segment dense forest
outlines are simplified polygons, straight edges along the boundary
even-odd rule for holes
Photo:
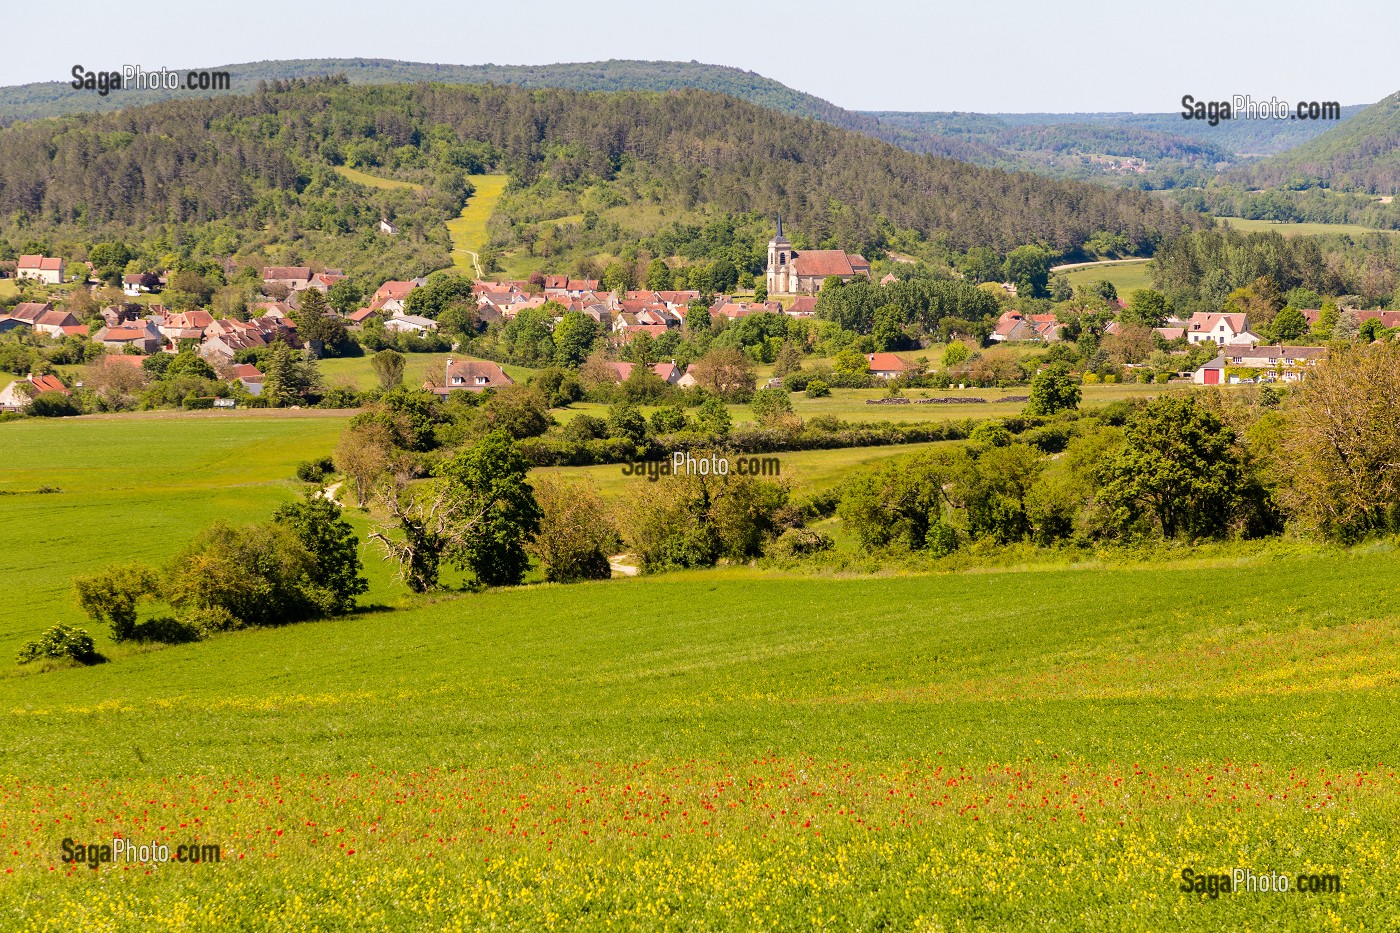
[[[1252,322],[1261,323],[1284,306],[1286,297],[1292,292],[1295,307],[1317,307],[1323,296],[1347,296],[1361,307],[1372,307],[1388,298],[1394,306],[1397,295],[1397,271],[1400,267],[1400,237],[1380,232],[1357,237],[1340,234],[1289,238],[1272,231],[1244,233],[1230,229],[1201,230],[1173,239],[1159,249],[1151,265],[1154,286],[1165,294],[1178,313],[1220,310],[1241,297],[1232,294],[1240,289],[1254,289],[1255,307],[1237,307],[1250,312]]]
[[[445,266],[447,241],[440,222],[455,213],[470,189],[469,174],[496,166],[512,176],[505,225],[536,218],[540,201],[576,204],[581,198],[645,218],[631,226],[603,223],[607,249],[658,232],[678,220],[734,214],[781,215],[814,246],[861,250],[877,256],[892,243],[960,250],[981,245],[1004,255],[1026,243],[1074,257],[1092,237],[1112,236],[1127,252],[1148,252],[1161,238],[1206,221],[1141,194],[988,169],[910,153],[851,132],[704,91],[605,94],[492,86],[403,85],[356,86],[335,78],[265,86],[251,95],[175,101],[110,113],[15,125],[0,132],[0,233],[15,243],[112,234],[198,239],[215,255],[298,243],[298,250],[325,249],[321,260],[352,268],[369,253],[382,266],[386,245],[414,274],[433,262]],[[369,190],[347,182],[333,170],[340,163],[427,186],[420,192]],[[388,214],[409,231],[389,245],[372,231],[378,217]]]
[[[1225,180],[1252,188],[1268,187],[1295,190],[1326,188],[1341,191],[1390,196],[1400,193],[1400,92],[1397,92],[1324,133],[1291,150],[1229,173]]]
[[[1334,125],[1305,121],[1230,121],[1211,128],[1203,122],[1183,121],[1178,113],[995,114],[851,111],[751,71],[696,62],[616,60],[531,66],[430,64],[378,59],[351,58],[272,61],[223,65],[209,70],[228,71],[232,85],[228,92],[124,91],[103,97],[59,81],[0,88],[0,126],[21,120],[86,112],[102,112],[173,99],[186,99],[195,93],[216,96],[253,92],[261,82],[344,74],[352,84],[399,84],[403,83],[494,84],[582,91],[669,91],[695,89],[728,95],[781,113],[813,119],[889,142],[913,152],[937,155],[986,166],[1066,178],[1084,178],[1144,188],[1173,188],[1201,184],[1214,173],[1214,165],[1283,151],[1303,143]],[[1088,154],[1139,158],[1148,162],[1151,173],[1127,173]],[[1345,119],[1363,110],[1361,105],[1342,108]]]

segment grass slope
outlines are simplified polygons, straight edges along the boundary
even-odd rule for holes
[[[1233,217],[1219,217],[1220,220],[1245,233],[1261,231],[1274,231],[1286,236],[1300,236],[1338,234],[1346,234],[1354,236],[1379,232],[1393,233],[1397,231],[1384,231],[1377,228],[1354,224],[1305,222],[1289,223]]]
[[[1100,280],[1107,280],[1113,284],[1120,298],[1126,300],[1133,290],[1141,288],[1151,288],[1152,284],[1149,270],[1150,262],[1127,260],[1125,261],[1108,261],[1073,265],[1063,268],[1061,273],[1071,286],[1087,285]]]
[[[208,524],[220,519],[235,523],[266,519],[274,507],[299,495],[302,486],[294,477],[297,462],[330,453],[349,416],[339,412],[258,413],[253,411],[21,420],[0,425],[0,537],[22,561],[23,575],[0,591],[0,658],[8,658],[20,645],[57,621],[87,624],[71,600],[70,577],[129,560],[164,563]],[[36,494],[45,485],[61,489],[57,494]],[[102,642],[106,632],[92,631]]]
[[[453,245],[451,255],[455,266],[475,275],[475,266],[471,253],[481,253],[489,241],[487,223],[495,209],[496,204],[509,182],[508,175],[479,175],[471,178],[475,191],[457,218],[446,223]]]
[[[1397,891],[1395,742],[1399,596],[1392,549],[1359,552],[867,579],[814,579],[729,570],[568,587],[545,586],[450,599],[395,613],[240,634],[94,668],[1,682],[0,737],[10,775],[0,806],[7,878],[0,905],[14,919],[152,929],[188,924],[402,929],[444,925],[528,927],[1026,929],[1073,917],[1077,929],[1351,928],[1384,924]],[[224,862],[153,871],[74,868],[58,862],[59,839],[102,840],[116,831],[141,840],[219,842]],[[1181,868],[1340,873],[1346,895],[1200,897],[1177,891]]]
[[[415,183],[383,178],[342,165],[335,167],[335,171],[347,179],[370,187],[388,190],[404,188],[415,191],[423,191],[423,186]]]

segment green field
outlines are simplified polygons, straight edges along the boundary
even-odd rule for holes
[[[1362,928],[1393,920],[1400,804],[1391,768],[1400,656],[1393,549],[1359,553],[1306,553],[1118,567],[1096,565],[909,577],[822,579],[736,569],[455,597],[397,612],[255,632],[124,658],[114,664],[9,680],[0,740],[11,752],[0,824],[7,870],[0,906],[14,923],[128,929],[247,928],[641,927],[671,929],[1036,929],[1057,918],[1079,929]],[[219,843],[222,864],[139,870],[71,868],[58,862],[60,839],[107,839],[116,831],[134,839]],[[1339,873],[1346,894],[1206,898],[1177,891],[1182,867],[1218,873],[1239,866],[1262,872]]]
[[[416,191],[423,191],[423,185],[415,183],[383,178],[345,166],[336,166],[335,171],[350,180],[370,187],[384,189],[395,189],[404,188]]]
[[[1378,229],[1354,224],[1339,224],[1304,222],[1300,223],[1284,223],[1262,220],[1253,220],[1231,217],[1220,217],[1218,219],[1243,232],[1276,231],[1286,236],[1344,234],[1355,236],[1378,232],[1394,233],[1398,231],[1382,231]]]
[[[168,560],[206,525],[221,519],[234,523],[265,519],[277,505],[298,495],[302,485],[293,478],[297,462],[329,454],[349,416],[341,412],[244,412],[99,416],[56,420],[36,419],[0,424],[0,540],[24,553],[22,584],[0,589],[0,657],[9,657],[21,644],[56,622],[83,622],[71,598],[70,577],[117,562],[137,560],[156,564]],[[56,487],[60,493],[36,494],[40,486]]]
[[[508,175],[473,175],[470,180],[475,187],[475,192],[464,207],[459,217],[446,223],[453,244],[452,255],[454,265],[475,275],[475,270],[470,253],[479,253],[489,242],[487,222],[494,211],[496,203],[508,184]]]
[[[378,384],[370,361],[372,354],[367,352],[364,356],[321,359],[318,365],[324,379],[329,385],[345,384],[358,390],[366,390]],[[425,380],[425,375],[430,369],[441,378],[447,358],[464,359],[473,358],[462,354],[440,353],[407,353],[404,379],[405,385],[420,386]],[[523,382],[531,378],[536,371],[529,368],[502,363],[502,367],[516,382]]]
[[[158,650],[116,648],[94,629],[111,663],[42,672],[12,665],[0,683],[0,913],[9,929],[367,929],[530,928],[1025,930],[1054,925],[1093,930],[1387,928],[1400,890],[1400,782],[1393,773],[1400,701],[1400,592],[1396,545],[1384,541],[1347,551],[1282,542],[1163,551],[1151,560],[1045,553],[968,572],[862,574],[733,567],[596,583],[411,597],[367,547],[368,611],[337,620],[236,633]],[[0,602],[0,650],[10,651],[55,621],[80,622],[67,578],[116,561],[165,562],[210,521],[255,521],[301,492],[294,465],[332,449],[346,412],[250,412],[111,416],[0,423],[0,494],[0,532],[17,567]],[[62,839],[105,843],[115,834],[141,842],[219,844],[219,865],[77,867],[60,861]],[[1212,899],[1178,891],[1184,869],[1339,874],[1344,894],[1236,895]],[[828,488],[863,465],[933,445],[779,454],[784,476],[801,492]],[[555,470],[621,490],[616,467]],[[1090,404],[1148,387],[1090,387]],[[363,536],[368,518],[346,513]]]
[[[1082,264],[1066,268],[1061,274],[1071,286],[1087,285],[1100,280],[1107,280],[1113,284],[1120,298],[1126,299],[1134,289],[1153,287],[1148,270],[1150,263],[1146,261],[1128,260],[1126,261],[1110,261]]]

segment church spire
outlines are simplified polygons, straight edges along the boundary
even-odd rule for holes
[[[776,215],[777,219],[777,223],[776,238],[780,240],[783,236],[781,216],[780,213]]]

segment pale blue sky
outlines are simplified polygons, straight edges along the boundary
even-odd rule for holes
[[[622,58],[693,60],[748,68],[851,109],[1015,111],[1178,111],[1180,98],[1228,99],[1232,94],[1368,104],[1400,88],[1396,59],[1400,6],[1391,0],[1332,3],[1178,0],[1169,4],[887,1],[879,3],[730,0],[684,4],[614,0],[584,4],[567,0],[508,0],[492,3],[428,0],[292,2],[285,0],[140,0],[136,3],[76,1],[57,5],[16,3],[3,13],[5,50],[0,57],[0,85],[67,79],[73,63],[91,68],[204,66],[254,60],[317,57],[375,57],[460,64],[537,64]]]

